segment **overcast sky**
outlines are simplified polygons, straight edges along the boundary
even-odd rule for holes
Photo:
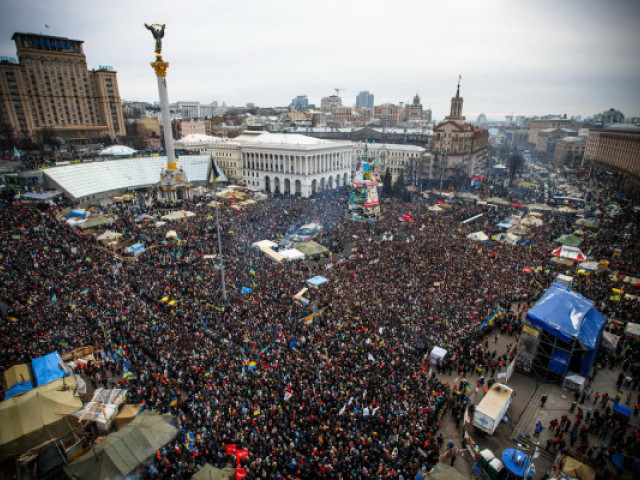
[[[287,106],[295,95],[306,94],[312,104],[342,88],[343,105],[355,105],[355,96],[363,89],[375,94],[375,102],[410,102],[417,91],[425,108],[431,107],[437,119],[446,115],[460,73],[465,116],[473,121],[482,111],[490,118],[503,119],[506,114],[526,115],[561,114],[589,116],[614,106],[628,117],[640,115],[640,0],[389,0],[383,1],[221,0],[0,0],[0,55],[16,57],[13,32],[41,33],[83,40],[89,69],[108,64],[117,70],[120,93],[123,100],[159,101],[156,82],[149,62],[154,60],[154,39],[143,23],[166,23],[162,56],[171,63],[167,77],[170,101],[225,102],[229,105]]]

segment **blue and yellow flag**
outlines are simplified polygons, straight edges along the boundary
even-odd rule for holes
[[[177,405],[178,401],[178,397],[176,396],[177,397],[173,397],[170,402],[169,405],[172,406],[172,407]]]
[[[220,177],[220,173],[217,167],[213,158],[212,156],[211,164],[212,176],[213,180],[212,180],[214,183],[217,182],[218,178]]]

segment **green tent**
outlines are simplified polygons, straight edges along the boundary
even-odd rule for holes
[[[565,234],[555,239],[554,241],[560,244],[565,245],[571,246],[578,247],[582,244],[583,240],[582,238],[576,235],[570,234]]]
[[[148,411],[144,411],[128,424],[124,426],[118,431],[109,435],[99,444],[93,447],[90,451],[68,464],[64,469],[69,478],[76,478],[82,480],[105,480],[123,477],[129,474],[152,457],[156,452],[176,437],[178,429],[171,424],[173,416],[169,414],[161,415]]]
[[[201,469],[192,476],[192,480],[228,480],[234,477],[235,471],[234,467],[226,467],[223,469],[215,468],[207,462]]]
[[[94,217],[90,217],[85,223],[78,225],[83,230],[89,229],[98,228],[109,225],[113,225],[115,221],[113,218],[101,216]]]
[[[321,245],[314,241],[310,241],[306,242],[298,242],[294,244],[294,248],[298,250],[303,253],[307,257],[312,257],[316,255],[320,255],[329,252],[329,250]]]

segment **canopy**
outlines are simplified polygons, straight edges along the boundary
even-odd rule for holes
[[[600,227],[600,222],[583,218],[577,220],[575,224],[579,225],[583,228],[594,230],[598,230]]]
[[[550,206],[545,204],[539,204],[535,203],[537,204],[531,204],[527,205],[527,208],[531,211],[550,211],[554,208]]]
[[[137,254],[138,253],[144,251],[145,248],[143,244],[139,243],[130,246],[125,249],[125,252]]]
[[[570,234],[564,234],[554,240],[556,243],[560,243],[562,245],[566,245],[575,247],[579,247],[582,244],[583,240],[582,238],[576,235]]]
[[[150,221],[155,221],[156,219],[155,217],[147,214],[143,214],[139,216],[135,218],[134,217],[134,222],[141,223],[139,222]]]
[[[511,223],[507,222],[502,222],[497,224],[497,226],[501,228],[507,228],[507,229],[511,227]]]
[[[586,255],[578,248],[564,245],[552,251],[552,255],[557,256],[561,258],[566,258],[572,261],[577,262],[583,262],[587,259]]]
[[[428,209],[429,211],[440,212],[444,210],[439,206],[437,205],[432,205],[434,206],[429,206]]]
[[[162,220],[173,221],[180,220],[184,220],[189,217],[192,217],[196,215],[194,212],[182,210],[176,210],[178,211],[173,211],[161,217]]]
[[[73,461],[64,468],[65,472],[69,478],[79,478],[83,480],[105,480],[124,477],[130,473],[153,456],[160,449],[175,438],[178,432],[177,428],[171,424],[174,418],[170,415],[159,415],[146,411],[140,414],[130,423],[126,425],[116,432],[106,436],[102,442],[94,446],[90,451]]]
[[[513,227],[508,229],[506,233],[511,233],[517,235],[524,235],[528,233],[528,229],[526,227],[522,226],[515,226]]]
[[[478,241],[485,241],[489,240],[489,238],[484,232],[478,231],[467,235],[467,238]]]
[[[68,218],[74,217],[83,218],[87,215],[87,211],[83,209],[77,209],[69,212],[66,216]]]
[[[535,216],[528,216],[522,221],[522,225],[538,227],[543,225],[544,223],[542,219],[538,218]]]
[[[114,231],[108,230],[102,234],[95,238],[99,241],[104,242],[108,242],[113,240],[117,240],[119,238],[123,236],[123,234]]]
[[[640,337],[640,324],[634,323],[627,323],[624,330],[625,334],[632,335],[639,337]]]
[[[315,276],[307,280],[307,282],[314,286],[318,286],[328,281],[328,279],[324,277],[320,276]]]
[[[279,253],[286,259],[291,261],[292,260],[303,260],[305,257],[304,253],[297,249],[293,249],[281,250]]]
[[[430,354],[429,361],[434,364],[440,364],[444,359],[448,351],[438,346],[434,346]]]
[[[127,146],[121,145],[112,145],[100,151],[98,155],[105,156],[133,156],[137,151]]]
[[[528,479],[535,475],[535,468],[531,460],[531,458],[521,451],[516,449],[504,449],[501,455],[502,462],[508,471],[518,478],[525,478],[525,473]]]
[[[3,373],[2,378],[2,386],[5,391],[17,383],[22,383],[27,382],[31,383],[32,377],[27,364],[19,364],[13,366],[9,368]]]
[[[487,203],[488,203],[500,205],[511,205],[511,202],[508,201],[504,199],[497,197],[493,197],[489,199],[488,198]]]
[[[312,240],[312,241],[295,243],[295,248],[303,253],[308,257],[326,253],[328,252],[328,249],[323,246]]]
[[[172,238],[177,238],[178,236],[177,232],[174,230],[170,230],[165,234],[165,238],[167,239]]]
[[[123,403],[127,393],[127,389],[105,389],[99,388],[95,390],[92,400],[84,405],[83,408],[73,415],[81,421],[92,421],[104,425],[110,421],[114,417],[118,410],[119,405]]]
[[[601,343],[602,335],[607,319],[595,309],[593,303],[582,295],[554,282],[541,298],[527,314],[526,318],[532,323],[541,327],[566,343],[571,343],[575,338],[588,353],[583,354],[581,375],[587,377]]]
[[[82,407],[82,401],[74,395],[75,381],[72,376],[63,379],[59,379],[15,397],[0,403],[0,463],[9,458],[19,455],[49,439],[59,438],[71,432],[72,428],[76,423],[69,421],[66,417]]]
[[[590,271],[597,271],[602,267],[606,268],[605,266],[595,261],[591,261],[587,262],[583,262],[578,265],[579,268]]]
[[[590,467],[569,456],[565,456],[562,460],[561,464],[561,468],[562,472],[574,478],[577,478],[581,480],[595,480],[596,476],[595,471]]]
[[[223,469],[216,468],[207,462],[201,469],[192,476],[192,480],[229,480],[234,477],[235,471],[234,467],[226,467]]]
[[[32,360],[32,368],[37,386],[41,386],[60,378],[64,377],[68,374],[64,369],[64,364],[58,352],[52,352],[52,353]]]
[[[102,227],[106,225],[112,225],[116,221],[112,218],[103,216],[98,216],[90,218],[79,227],[83,230],[94,228],[98,228]]]

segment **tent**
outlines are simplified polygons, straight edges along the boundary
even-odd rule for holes
[[[98,216],[90,218],[79,227],[83,230],[94,228],[100,228],[109,225],[113,225],[115,221],[113,218],[102,216]]]
[[[514,449],[505,449],[500,456],[506,470],[518,479],[522,478],[525,479],[531,478],[535,476],[535,467],[530,457],[520,450]]]
[[[316,287],[322,284],[327,282],[328,280],[327,278],[320,276],[315,276],[307,280],[307,283],[311,284],[311,285]]]
[[[525,235],[528,233],[528,229],[526,227],[522,226],[515,226],[508,229],[507,232],[508,233],[516,235]]]
[[[539,227],[543,225],[544,223],[542,219],[538,218],[535,216],[529,216],[522,220],[522,225],[528,226]]]
[[[100,151],[99,154],[101,156],[133,156],[137,151],[127,146],[123,145],[112,145]]]
[[[77,209],[70,211],[66,216],[67,218],[76,217],[81,218],[85,218],[87,215],[87,211],[83,209]]]
[[[41,386],[63,377],[67,376],[67,372],[65,371],[63,362],[58,352],[52,352],[52,353],[32,360],[32,368],[37,386]]]
[[[582,238],[576,235],[568,234],[564,234],[554,240],[554,242],[558,243],[562,245],[566,245],[575,247],[579,247],[582,244],[583,240]]]
[[[593,220],[582,218],[578,220],[577,219],[576,224],[580,226],[584,229],[597,230],[600,228],[600,222],[596,220]]]
[[[624,333],[628,335],[637,336],[635,337],[640,337],[640,324],[636,323],[628,323],[625,327]]]
[[[285,259],[290,261],[297,260],[304,260],[305,256],[302,252],[297,249],[290,248],[292,249],[282,250],[279,252],[284,258]]]
[[[156,452],[176,437],[178,430],[173,424],[173,418],[170,414],[159,415],[145,410],[131,422],[116,432],[106,436],[102,442],[96,445],[88,452],[73,461],[64,468],[65,472],[69,478],[79,478],[83,480],[104,480],[124,477],[151,458]]]
[[[526,205],[530,212],[531,211],[550,211],[554,208],[550,206],[545,204],[539,204],[535,203],[537,204],[532,204]]]
[[[509,205],[512,204],[508,201],[498,197],[492,197],[487,200],[487,203],[499,205]]]
[[[129,253],[137,254],[145,250],[145,249],[144,245],[140,243],[136,243],[126,248],[124,252]]]
[[[156,219],[155,217],[147,214],[143,214],[139,216],[135,218],[134,217],[134,222],[139,223],[147,221],[155,221]]]
[[[95,238],[99,241],[104,242],[108,242],[119,239],[119,238],[123,236],[123,234],[109,230],[106,230],[105,232],[97,237]]]
[[[232,467],[226,467],[223,469],[216,468],[207,462],[201,469],[192,476],[192,480],[229,480],[234,477],[235,473],[235,469]]]
[[[24,393],[33,389],[33,385],[31,381],[23,382],[16,383],[6,390],[4,397],[4,400],[8,400],[14,397],[22,395]]]
[[[439,206],[437,205],[434,205],[427,208],[429,211],[440,212],[444,210]]]
[[[564,245],[552,251],[552,255],[555,256],[568,259],[575,262],[582,262],[586,261],[587,257],[579,248]]]
[[[434,346],[430,354],[429,360],[431,364],[438,365],[442,363],[448,351],[438,346]]]
[[[311,257],[316,255],[320,255],[328,252],[329,250],[323,246],[312,240],[312,241],[295,243],[295,248],[303,253],[307,257]]]
[[[116,430],[120,430],[124,426],[131,422],[138,414],[144,410],[146,404],[125,404],[122,408],[119,414],[115,418],[115,422]]]
[[[173,211],[161,217],[162,220],[173,221],[181,220],[185,220],[190,217],[192,217],[196,215],[194,212],[182,210],[176,210],[178,211]]]
[[[551,286],[527,314],[526,318],[530,326],[524,326],[538,331],[538,343],[530,350],[534,357],[531,366],[535,373],[544,380],[561,380],[569,370],[587,378],[601,344],[606,318],[596,310],[592,302],[577,292],[554,282]]]
[[[104,427],[114,418],[118,411],[119,406],[124,402],[127,393],[127,389],[107,389],[99,388],[94,391],[92,399],[84,405],[82,409],[74,413],[74,416],[78,418],[80,422],[87,421],[93,421]]]
[[[592,468],[577,460],[569,456],[565,456],[561,461],[561,471],[572,478],[583,480],[595,480],[596,476],[595,472]]]
[[[485,241],[489,240],[489,238],[484,232],[480,231],[467,235],[467,238],[478,241]]]
[[[77,423],[68,416],[82,407],[82,401],[74,394],[75,382],[72,376],[63,379],[59,379],[29,391],[22,395],[0,403],[0,463],[7,459],[17,456],[41,444],[47,440],[61,437],[67,435]]]

